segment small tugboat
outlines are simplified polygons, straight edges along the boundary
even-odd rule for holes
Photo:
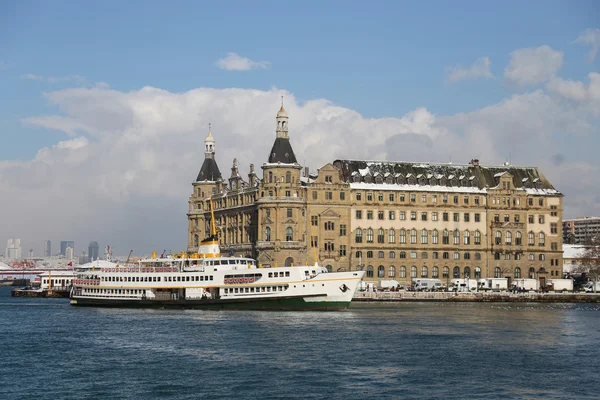
[[[270,268],[260,268],[255,259],[239,257],[221,257],[213,216],[211,226],[211,235],[202,241],[198,253],[189,255],[185,253],[158,258],[155,253],[149,258],[140,260],[133,264],[104,268],[93,268],[76,269],[77,277],[73,282],[70,298],[72,306],[87,306],[147,308],[212,309],[291,310],[342,310],[348,307],[359,283],[363,278],[365,271],[331,272],[319,265]]]

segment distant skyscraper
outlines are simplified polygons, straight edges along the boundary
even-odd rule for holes
[[[74,250],[74,242],[72,241],[61,241],[61,255],[66,256],[66,251],[67,247],[69,247]]]
[[[9,239],[7,242],[7,246],[5,252],[5,257],[6,257],[10,259],[20,259],[21,257],[21,250],[20,239]]]
[[[45,243],[44,251],[44,255],[45,257],[49,257],[52,255],[51,252],[51,242],[50,240],[46,240]]]
[[[68,260],[73,260],[73,254],[74,256],[73,248],[71,247],[67,247],[65,250],[65,258]]]
[[[94,241],[91,241],[88,247],[88,261],[93,261],[98,259],[99,247],[98,243]]]

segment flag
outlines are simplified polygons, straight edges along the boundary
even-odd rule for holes
[[[66,265],[71,266],[73,265],[72,262],[70,262]]]

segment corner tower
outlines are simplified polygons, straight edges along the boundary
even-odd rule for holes
[[[200,241],[204,238],[210,236],[210,227],[208,224],[210,217],[209,210],[203,210],[203,200],[216,193],[219,185],[222,180],[222,176],[215,159],[215,141],[209,125],[209,130],[204,142],[204,152],[205,158],[200,170],[195,181],[192,183],[193,191],[189,199],[188,222],[188,251],[197,251]]]

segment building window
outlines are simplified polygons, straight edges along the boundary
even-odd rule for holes
[[[411,211],[411,221],[416,221],[417,219],[417,215],[415,211]]]
[[[495,244],[497,245],[501,245],[502,241],[502,235],[500,231],[496,231],[495,234]]]
[[[373,199],[373,194],[369,192],[367,194],[367,201],[371,202]]]
[[[402,212],[399,212],[399,219],[402,220],[406,220],[406,213],[404,211],[400,211]]]
[[[311,247],[317,247],[319,246],[318,241],[318,236],[311,236]]]
[[[318,216],[311,216],[311,225],[314,226],[318,226]]]
[[[378,200],[379,202],[383,202],[383,197],[384,199],[383,193],[378,193]]]
[[[293,239],[293,229],[290,227],[289,226],[286,230],[286,241],[292,241]]]
[[[454,260],[460,260],[460,253],[458,252],[454,252],[453,257]]]
[[[412,266],[410,272],[411,279],[412,278],[416,278],[417,276],[417,268],[416,266]]]
[[[431,217],[432,221],[438,221],[438,212],[432,212],[432,213]]]
[[[421,212],[421,221],[427,221],[427,212]]]
[[[455,266],[453,270],[453,278],[460,278],[460,268],[457,266]]]
[[[288,218],[292,218],[292,208],[287,208],[287,216]]]
[[[328,191],[326,191],[325,194],[325,199],[327,200],[331,200],[333,199],[332,192]]]
[[[539,246],[541,247],[545,246],[545,234],[542,232],[540,232],[538,236],[539,238]]]
[[[551,234],[557,234],[557,223],[551,223]]]
[[[432,235],[432,244],[438,244],[439,242],[439,232],[437,230],[433,230]]]
[[[384,220],[384,211],[378,211],[378,220]]]
[[[423,203],[427,203],[427,196],[426,194],[422,194],[421,197],[421,202]]]
[[[395,243],[395,231],[392,227],[388,232],[388,242],[391,243]]]
[[[373,230],[370,228],[368,228],[367,231],[367,237],[366,239],[367,243],[373,243]]]
[[[384,251],[378,251],[378,258],[383,259],[385,256]]]
[[[516,267],[514,271],[514,278],[517,279],[521,278],[521,271],[520,267]]]
[[[535,220],[534,217],[534,215],[529,215],[528,218],[528,222],[531,224],[533,224]]]
[[[469,222],[470,218],[470,214],[468,213],[464,213],[463,218],[464,216],[464,222]]]
[[[515,244],[520,246],[521,244],[522,246],[522,235],[520,231],[517,231],[515,235]]]
[[[327,230],[335,230],[335,226],[334,222],[330,221],[326,221],[324,224],[324,229]]]
[[[509,231],[508,230],[505,234],[505,244],[508,245],[512,245],[512,233]]]
[[[379,228],[378,231],[378,243],[384,243],[384,230],[381,228]]]
[[[395,218],[395,212],[393,211],[389,211],[388,215],[388,219],[390,220],[394,220]]]
[[[400,230],[399,243],[402,244],[406,244],[406,231],[403,229]]]
[[[421,232],[421,244],[427,244],[428,242],[428,231],[425,229],[424,228]]]
[[[460,244],[460,234],[459,230],[455,230],[453,236],[455,246],[456,245]]]
[[[439,268],[437,266],[433,266],[432,269],[432,278],[438,278],[439,276]]]
[[[332,183],[332,176],[326,175],[325,178],[325,182],[328,183]]]
[[[449,259],[449,252],[443,252],[442,254],[442,258],[445,259]]]
[[[448,220],[449,222],[449,213],[445,212],[443,212],[443,221],[447,222]]]
[[[389,195],[389,200],[390,202],[394,202],[394,195],[395,194],[391,193]]]
[[[399,278],[406,278],[406,268],[405,266],[401,266],[399,272]]]
[[[357,192],[356,195],[356,199],[357,201],[361,201],[362,200],[362,196],[361,192]]]
[[[416,201],[416,194],[412,193],[410,195],[410,202],[411,202],[415,203]]]
[[[340,224],[340,230],[339,235],[342,236],[346,236],[346,234],[347,228],[345,224]]]
[[[388,273],[388,277],[393,278],[395,277],[396,273],[395,267],[393,265],[389,267]]]
[[[410,258],[413,259],[417,259],[417,252],[415,251],[411,251],[410,254]]]
[[[494,272],[494,278],[501,278],[501,274],[502,275],[500,267],[495,267]]]
[[[480,214],[478,213],[474,213],[474,221],[476,222],[480,222]]]
[[[459,213],[453,213],[453,221],[455,222],[459,222]]]
[[[528,245],[530,246],[534,246],[535,244],[535,234],[533,232],[529,232],[528,235]]]
[[[312,196],[313,200],[317,200],[318,199],[318,195],[317,191],[312,191]]]
[[[449,244],[449,232],[446,228],[443,232],[443,239],[442,244]]]
[[[362,243],[362,230],[359,228],[358,228],[355,233],[355,242],[358,243]]]
[[[362,251],[356,251],[355,255],[358,260],[359,258],[359,261],[362,257]]]
[[[362,210],[356,210],[355,215],[356,215],[356,219],[362,219]]]
[[[470,232],[468,231],[464,231],[463,234],[463,241],[465,245],[471,244],[470,243]]]
[[[449,278],[449,266],[448,268],[447,266],[443,268],[443,278]]]
[[[406,257],[406,252],[402,251],[399,254],[399,258],[401,259],[405,259]]]
[[[367,277],[369,278],[373,278],[373,267],[374,266],[370,265],[368,266],[367,267]]]
[[[425,266],[423,266],[421,270],[421,278],[427,278],[428,276],[428,268]]]
[[[265,232],[265,241],[270,241],[271,239],[271,229],[270,227],[266,227]]]
[[[400,194],[399,196],[399,200],[400,202],[404,202],[405,200],[405,194]]]
[[[367,251],[367,257],[368,259],[372,259],[373,257],[373,251]]]
[[[412,229],[411,232],[411,244],[416,244],[417,242],[417,233],[416,229]]]
[[[345,200],[345,192],[340,192],[339,194],[340,196],[340,200],[343,201]]]
[[[369,220],[373,220],[373,211],[367,211],[367,219]]]

